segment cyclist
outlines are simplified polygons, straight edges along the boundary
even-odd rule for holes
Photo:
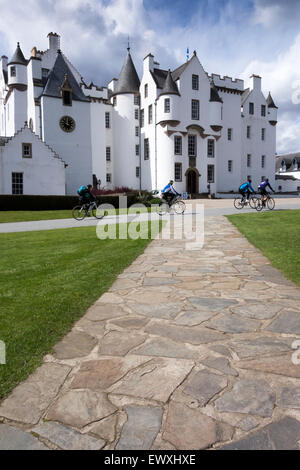
[[[166,185],[162,191],[162,197],[168,204],[170,207],[173,200],[176,196],[181,196],[181,194],[177,192],[173,186],[174,182],[173,180],[170,180],[168,184]]]
[[[266,199],[268,198],[269,194],[266,190],[267,186],[268,187],[275,193],[275,191],[271,186],[267,177],[258,187],[258,191],[259,191],[262,197],[262,205],[265,206]]]
[[[79,200],[81,204],[90,204],[90,202],[95,200],[95,198],[91,191],[92,190],[92,186],[93,185],[89,184],[86,186],[82,186],[78,189],[77,193],[79,196]]]
[[[245,201],[247,204],[249,201],[250,193],[256,194],[255,193],[255,191],[251,185],[252,181],[249,177],[246,182],[240,185],[239,189],[239,193],[241,194],[243,198],[246,198]]]

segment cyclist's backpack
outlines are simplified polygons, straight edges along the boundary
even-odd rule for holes
[[[82,196],[87,189],[86,186],[82,185],[78,190],[78,192],[77,190],[78,195]]]

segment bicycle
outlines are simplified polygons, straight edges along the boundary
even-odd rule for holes
[[[237,209],[242,209],[249,204],[249,205],[252,209],[256,209],[257,201],[258,203],[259,199],[258,197],[251,194],[250,194],[249,198],[249,202],[246,202],[246,196],[240,196],[235,198],[234,201],[234,207]]]
[[[72,215],[74,219],[78,220],[82,220],[86,217],[90,216],[90,211],[94,218],[101,220],[105,215],[105,211],[100,211],[98,208],[97,202],[95,199],[94,201],[80,205],[75,206],[72,210]]]
[[[263,194],[260,199],[259,197],[257,202],[256,209],[257,211],[261,211],[263,208],[263,207],[267,208],[266,207],[270,210],[273,210],[275,206],[275,200],[269,195],[271,194],[267,194],[265,198],[263,198]]]
[[[183,200],[181,200],[181,195],[176,196],[171,202],[171,204],[167,203],[165,200],[161,200],[156,210],[157,210],[158,215],[162,216],[169,212],[170,213],[172,209],[177,214],[183,214],[186,208],[186,206]]]

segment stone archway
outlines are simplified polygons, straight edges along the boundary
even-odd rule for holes
[[[189,168],[186,172],[185,174],[186,178],[186,192],[189,194],[198,194],[199,192],[199,179],[200,175],[198,170],[195,168]]]

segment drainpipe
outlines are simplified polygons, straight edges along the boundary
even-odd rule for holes
[[[155,101],[155,190],[157,190],[157,101]]]

